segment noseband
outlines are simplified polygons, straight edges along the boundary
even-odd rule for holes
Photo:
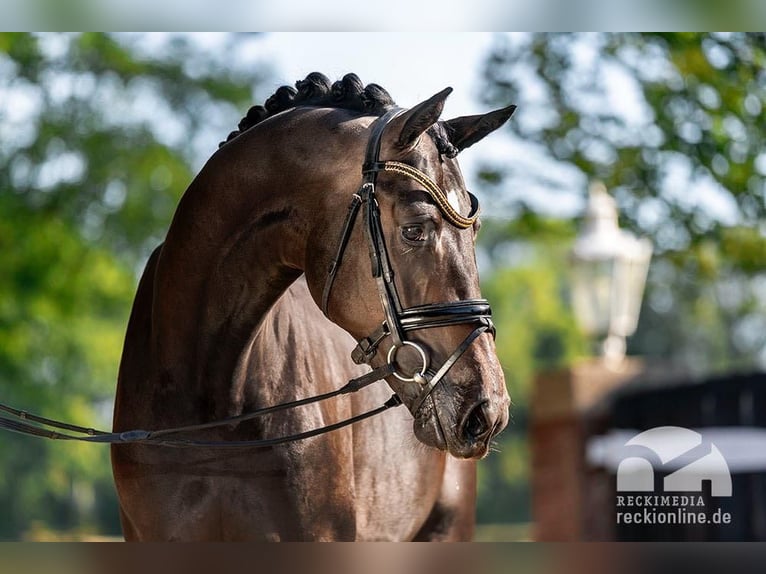
[[[404,111],[394,108],[374,122],[368,142],[363,170],[363,182],[357,193],[353,195],[341,233],[336,254],[329,268],[322,299],[322,311],[329,318],[328,309],[333,286],[360,209],[364,206],[364,226],[368,244],[372,275],[376,282],[385,318],[382,324],[370,335],[361,339],[350,356],[356,364],[369,363],[377,353],[379,345],[388,335],[393,340],[386,359],[393,375],[401,381],[418,383],[422,389],[410,410],[415,415],[436,386],[477,337],[486,331],[495,334],[489,302],[484,299],[470,299],[451,302],[429,304],[405,308],[402,304],[395,285],[393,268],[387,251],[381,223],[380,209],[375,195],[377,176],[382,170],[414,179],[432,199],[448,222],[461,230],[470,229],[478,218],[479,208],[477,197],[470,193],[471,213],[465,217],[454,209],[443,190],[426,174],[412,166],[394,161],[379,161],[382,134],[389,122]],[[429,356],[420,344],[407,338],[407,334],[417,330],[449,326],[460,324],[477,325],[474,329],[436,371],[429,368]],[[396,355],[405,345],[414,348],[422,362],[420,369],[409,377],[396,368]]]

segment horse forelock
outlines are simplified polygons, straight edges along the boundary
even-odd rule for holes
[[[452,159],[458,155],[459,151],[451,142],[447,128],[443,122],[438,122],[430,127],[427,132],[431,137],[436,145],[439,154]]]

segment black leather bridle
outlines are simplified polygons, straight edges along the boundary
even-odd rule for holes
[[[404,382],[414,382],[423,387],[410,409],[415,416],[426,399],[450,369],[476,338],[486,331],[495,334],[489,302],[482,298],[423,305],[406,308],[402,305],[394,281],[395,275],[386,247],[376,195],[377,174],[383,171],[396,173],[416,180],[440,209],[445,220],[462,230],[472,227],[478,217],[479,208],[477,198],[469,192],[471,211],[467,217],[456,212],[439,186],[425,173],[407,164],[379,159],[382,136],[387,124],[405,110],[394,108],[374,122],[368,142],[363,170],[363,184],[352,198],[338,244],[336,254],[330,265],[322,297],[322,310],[329,319],[329,305],[333,286],[360,209],[364,207],[364,227],[369,249],[372,275],[376,282],[385,318],[382,324],[370,335],[361,339],[352,353],[352,359],[356,364],[369,363],[377,353],[380,343],[389,336],[393,339],[386,361],[391,366],[393,376]],[[436,372],[429,368],[429,357],[421,345],[406,338],[409,331],[448,326],[472,323],[475,327]],[[421,369],[410,376],[404,375],[397,369],[395,361],[397,351],[405,346],[410,346],[416,350],[422,361]]]
[[[210,422],[160,430],[134,430],[112,433],[41,417],[0,403],[0,429],[51,439],[114,444],[138,443],[174,447],[267,447],[312,437],[350,425],[403,403],[396,393],[381,406],[337,423],[287,436],[263,439],[234,441],[214,441],[177,438],[178,435],[236,424],[266,415],[314,403],[344,394],[355,392],[390,375],[403,381],[418,384],[421,388],[416,399],[409,408],[414,417],[437,385],[473,342],[485,332],[495,335],[489,302],[484,299],[472,299],[404,308],[397,293],[392,265],[387,252],[375,190],[378,172],[384,171],[396,173],[416,180],[435,202],[445,219],[460,229],[469,229],[478,217],[478,200],[470,193],[471,213],[463,217],[448,202],[446,195],[430,177],[416,168],[399,162],[379,160],[381,139],[387,124],[404,110],[395,108],[377,119],[372,126],[363,167],[363,183],[352,199],[341,233],[335,257],[330,266],[323,293],[322,310],[327,316],[332,289],[360,209],[364,206],[364,223],[373,277],[376,281],[385,317],[383,322],[372,334],[360,340],[350,356],[356,364],[369,363],[375,356],[381,343],[389,336],[393,340],[385,363],[369,372],[328,393],[263,408],[240,415]],[[476,326],[437,370],[429,369],[429,358],[422,346],[407,337],[408,333],[418,330],[450,326],[469,323]],[[399,371],[396,364],[396,354],[405,345],[416,350],[422,361],[421,369],[409,376]],[[68,432],[54,431],[44,427],[50,427]]]

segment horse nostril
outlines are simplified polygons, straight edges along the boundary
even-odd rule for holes
[[[463,433],[466,438],[471,441],[476,440],[482,437],[490,430],[491,426],[488,420],[488,414],[486,411],[489,404],[485,401],[474,406],[469,413],[465,420],[463,427]]]

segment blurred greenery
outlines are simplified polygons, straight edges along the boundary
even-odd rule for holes
[[[96,33],[40,35],[0,33],[0,330],[0,401],[50,417],[108,429],[123,336],[140,266],[164,234],[177,202],[200,162],[233,127],[256,96],[253,90],[270,72],[265,64],[248,69],[225,60],[233,47],[259,40],[250,36],[224,36],[218,50],[208,50],[182,35],[109,35]],[[85,445],[52,443],[4,433],[0,442],[0,509],[0,539],[15,539],[40,523],[56,529],[83,528],[106,533],[120,532],[107,449]]]
[[[508,522],[527,523],[531,521],[530,456],[527,435],[530,388],[537,373],[565,366],[588,352],[588,343],[580,333],[568,304],[568,251],[576,232],[573,222],[523,216],[509,222],[486,217],[480,235],[481,247],[492,261],[491,272],[482,282],[482,293],[492,304],[497,331],[496,345],[512,400],[511,419],[507,430],[499,437],[496,451],[479,465],[479,494],[478,515],[480,522],[499,524]]]
[[[762,114],[766,98],[766,41],[763,34],[529,34],[499,36],[485,63],[483,97],[488,105],[520,104],[505,136],[525,152],[501,164],[484,162],[481,191],[498,209],[488,210],[480,236],[484,293],[492,303],[498,330],[497,344],[514,404],[510,427],[500,438],[496,452],[480,464],[479,522],[530,522],[528,396],[535,374],[566,365],[588,353],[589,344],[578,330],[568,304],[568,252],[579,226],[575,217],[590,178],[603,179],[619,204],[622,226],[653,239],[656,248],[639,329],[627,350],[657,360],[677,362],[694,373],[764,367],[766,342],[766,158]],[[271,74],[268,64],[245,58],[257,35],[220,35],[212,46],[190,35],[98,34],[5,34],[0,40],[0,400],[56,418],[108,428],[121,344],[139,270],[166,230],[178,198],[204,160],[252,102],[265,99],[257,90]],[[78,528],[112,535],[119,529],[107,449],[55,444],[4,434],[0,440],[0,539],[19,538],[24,532]]]
[[[568,266],[562,250],[571,245],[577,223],[566,206],[583,206],[589,180],[603,180],[617,201],[621,226],[653,241],[655,250],[638,330],[628,341],[628,352],[687,371],[691,376],[763,368],[766,363],[766,141],[762,112],[766,101],[766,34],[573,33],[499,35],[485,63],[482,92],[485,103],[497,106],[517,103],[519,107],[506,132],[520,154],[502,163],[485,163],[482,175],[487,195],[505,210],[509,223],[490,221],[480,239],[489,256],[492,271],[484,283],[500,322],[498,346],[515,404],[517,422],[500,438],[500,457],[484,467],[480,507],[493,520],[528,520],[528,467],[514,469],[526,443],[527,390],[535,374],[564,364],[588,348],[572,325],[569,309],[560,303],[567,298],[567,282],[559,273]],[[499,492],[516,492],[521,498],[509,495],[496,499]]]

